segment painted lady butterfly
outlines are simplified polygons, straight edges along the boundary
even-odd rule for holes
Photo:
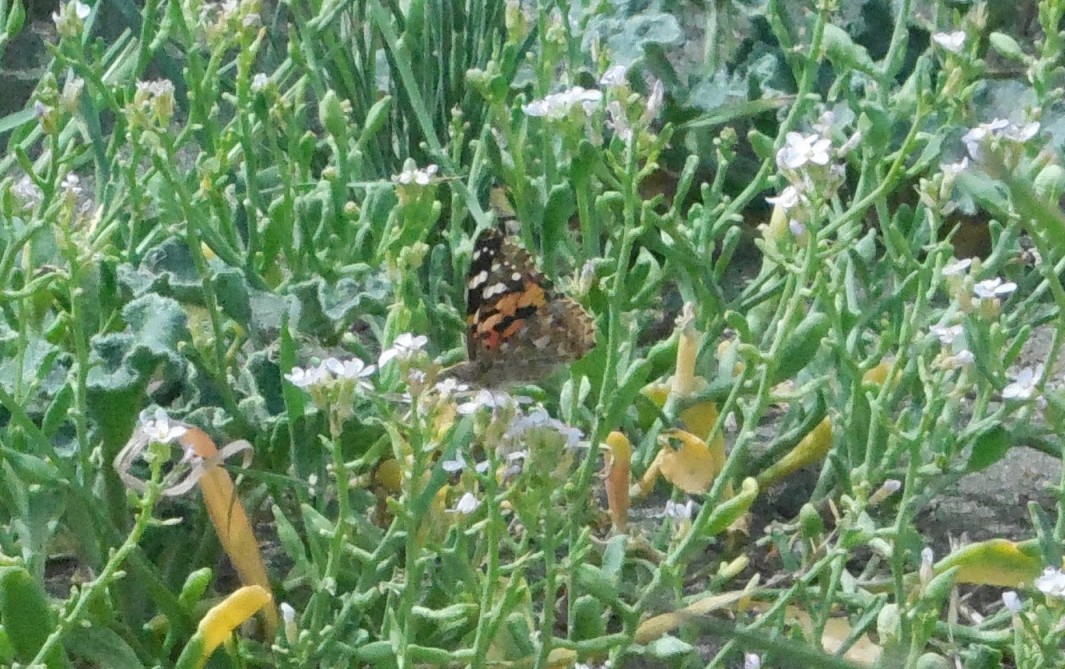
[[[467,345],[468,361],[449,370],[449,376],[485,387],[501,387],[540,380],[561,364],[578,360],[595,345],[595,322],[586,310],[573,299],[556,293],[529,253],[498,230],[492,228],[483,232],[477,240],[467,281]]]

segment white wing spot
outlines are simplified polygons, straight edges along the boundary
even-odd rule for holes
[[[519,272],[514,272],[511,276],[512,280],[517,281],[521,280],[522,276]]]
[[[499,282],[485,289],[482,296],[487,299],[497,294],[502,294],[507,292],[508,288],[506,284],[502,282]]]
[[[483,270],[475,276],[471,277],[468,283],[468,288],[476,288],[486,282],[488,278],[487,272]]]

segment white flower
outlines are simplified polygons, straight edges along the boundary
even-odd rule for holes
[[[824,137],[828,137],[831,135],[833,127],[836,121],[835,113],[830,109],[828,109],[823,112],[815,123],[813,123],[813,129],[820,135]]]
[[[52,107],[47,105],[40,100],[36,100],[34,103],[34,114],[37,119],[43,119],[50,115],[53,110]]]
[[[954,163],[946,163],[941,165],[940,168],[944,175],[951,176],[955,176],[968,168],[970,163],[967,155],[959,161]]]
[[[964,31],[955,31],[948,33],[939,32],[931,35],[932,41],[939,46],[952,53],[960,53],[964,46],[966,39],[966,35]]]
[[[602,92],[594,89],[589,90],[579,86],[576,86],[561,92],[548,95],[541,99],[537,99],[522,107],[523,112],[528,116],[535,117],[543,117],[553,120],[559,120],[569,115],[573,108],[579,105],[585,113],[592,113],[602,99]]]
[[[438,171],[438,166],[434,164],[430,164],[425,169],[411,168],[406,169],[399,174],[392,176],[392,181],[400,185],[411,185],[426,186],[430,184]]]
[[[800,191],[793,185],[788,185],[777,197],[766,197],[765,201],[772,205],[778,206],[785,212],[799,205],[801,196]]]
[[[153,412],[146,409],[141,412],[139,416],[140,428],[151,442],[166,444],[178,439],[187,432],[187,428],[181,425],[171,424],[169,416],[163,409],[157,407]]]
[[[153,97],[164,95],[172,95],[174,92],[174,85],[170,80],[164,79],[147,81],[140,81],[136,82],[136,88],[138,92]]]
[[[987,139],[996,135],[1009,126],[1008,120],[997,118],[988,123],[981,124],[969,130],[962,138],[963,143],[964,143],[969,154],[974,160],[978,160],[982,159],[983,155],[982,147]]]
[[[542,408],[537,408],[528,414],[517,419],[510,425],[506,433],[506,437],[513,439],[520,437],[528,431],[535,429],[547,429],[555,431],[565,438],[567,448],[575,448],[583,437],[583,433],[578,429],[570,426],[552,417]]]
[[[962,138],[968,152],[974,160],[982,160],[984,146],[990,141],[997,138],[1005,139],[1018,144],[1026,142],[1038,133],[1041,125],[1036,121],[1019,126],[999,117],[990,122],[982,124],[969,130]]]
[[[951,370],[956,369],[972,367],[975,361],[975,357],[973,353],[966,348],[956,353],[941,360],[940,365],[943,369]]]
[[[282,602],[279,607],[283,621],[287,624],[295,621],[296,611],[288,602]]]
[[[663,105],[664,99],[664,86],[661,80],[655,80],[650,94],[646,102],[644,113],[642,117],[644,123],[649,123],[657,117]]]
[[[326,371],[320,367],[307,368],[295,367],[289,373],[284,375],[284,378],[298,388],[305,389],[320,384],[326,377]]]
[[[417,352],[422,350],[428,342],[428,338],[423,335],[416,336],[411,333],[402,333],[396,337],[392,344],[392,346],[381,353],[378,360],[378,366],[382,367],[389,362],[397,358],[403,361],[409,361]]]
[[[730,412],[725,416],[724,427],[726,432],[732,434],[730,433],[735,433],[738,429],[738,420],[735,412]]]
[[[441,466],[444,471],[451,474],[461,471],[467,467],[467,463],[461,453],[456,453],[455,459],[451,460],[442,461]],[[489,461],[485,461],[475,464],[474,469],[479,473],[484,473],[490,465]]]
[[[480,502],[475,495],[466,491],[458,501],[453,509],[449,511],[454,513],[467,514],[471,513],[478,508]]]
[[[461,392],[468,390],[468,386],[459,382],[453,378],[446,378],[436,383],[435,389],[441,396],[448,397]]]
[[[1035,392],[1037,386],[1043,375],[1043,365],[1038,365],[1036,368],[1026,367],[1020,370],[1014,378],[1014,381],[1005,387],[1002,392],[1002,397],[1007,400],[1014,399],[1026,400],[1031,399]]]
[[[976,283],[973,288],[973,292],[975,296],[981,299],[990,299],[1004,297],[1009,295],[1016,290],[1017,286],[1014,282],[1005,282],[1000,278],[996,277]]]
[[[459,405],[457,408],[458,413],[462,415],[470,415],[482,408],[491,409],[503,408],[515,403],[515,399],[505,392],[495,392],[484,389],[482,389],[470,400]]]
[[[1060,569],[1052,567],[1046,567],[1043,574],[1035,579],[1034,584],[1037,589],[1048,596],[1060,598],[1065,598],[1065,574]]]
[[[934,550],[930,547],[924,547],[921,552],[921,561],[923,565],[931,566],[934,561]]]
[[[1010,124],[1003,134],[1006,138],[1017,142],[1022,143],[1033,137],[1038,133],[1040,126],[1040,122],[1032,122],[1022,126],[1018,126],[1014,124]]]
[[[52,12],[52,19],[56,26],[58,33],[64,37],[73,37],[78,35],[84,26],[84,22],[89,16],[91,12],[91,8],[86,4],[78,0],[74,0],[59,8],[58,12]]]
[[[857,130],[837,149],[837,156],[844,156],[858,146],[863,137],[861,130]]]
[[[669,499],[665,505],[664,512],[666,516],[678,521],[690,520],[693,514],[693,501],[689,499],[686,503],[676,503]]]
[[[602,76],[599,82],[601,86],[614,87],[628,86],[627,76],[628,68],[623,65],[615,65],[607,69],[607,70]]]
[[[35,209],[43,200],[44,196],[42,191],[33,181],[29,176],[23,175],[21,179],[12,187],[12,193],[22,201],[23,209]]]
[[[806,232],[806,228],[803,223],[796,219],[790,219],[788,223],[789,225],[789,229],[793,236],[798,238],[803,236]]]
[[[616,99],[607,104],[607,115],[606,123],[609,128],[613,129],[618,138],[627,143],[633,138],[633,131],[620,104]]]
[[[251,83],[251,90],[254,92],[260,92],[266,88],[269,83],[269,77],[264,73],[259,72],[255,74]]]
[[[60,187],[68,197],[75,198],[83,193],[83,188],[81,187],[79,177],[73,173],[68,173],[64,178],[60,185]]]
[[[930,328],[930,332],[937,337],[943,346],[951,346],[955,340],[963,331],[963,327],[960,325],[942,326],[944,325],[935,325]]]
[[[874,506],[880,503],[901,489],[902,485],[902,481],[895,479],[889,479],[884,481],[880,488],[871,495],[869,499],[869,505]]]
[[[782,169],[796,170],[809,163],[823,166],[829,163],[829,150],[831,146],[831,141],[815,134],[805,135],[795,132],[789,132],[786,136],[786,143],[778,152],[776,157],[777,165]]]
[[[294,608],[286,602],[282,602],[279,606],[283,622],[286,640],[291,644],[295,643],[298,638],[298,629],[296,625],[296,612]]]
[[[354,381],[357,387],[364,389],[373,388],[366,378],[375,372],[376,368],[372,365],[367,366],[361,359],[353,358],[343,361],[331,357],[322,362],[320,368],[331,374],[338,380]]]
[[[974,260],[971,258],[967,258],[958,260],[946,266],[942,270],[943,277],[948,277],[959,276],[966,273]]]
[[[921,563],[919,569],[919,579],[923,587],[927,587],[934,576],[934,553],[931,547],[925,547],[921,552]]]
[[[1014,615],[1020,613],[1022,604],[1018,595],[1016,592],[1011,590],[1002,593],[1002,601],[1006,608]]]
[[[454,473],[463,470],[466,466],[466,462],[461,453],[456,453],[455,458],[451,460],[446,460],[441,462],[441,466],[444,471],[448,473]]]
[[[744,658],[744,664],[743,669],[761,669],[761,661],[760,656],[754,653],[745,653]]]

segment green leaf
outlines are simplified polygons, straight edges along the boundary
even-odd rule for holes
[[[17,566],[0,567],[0,619],[15,651],[17,658],[24,663],[31,661],[43,647],[55,625],[54,615],[48,603],[44,589],[25,568]],[[69,663],[61,645],[55,645],[44,660],[48,669],[68,667]]]
[[[190,338],[187,315],[176,301],[152,293],[131,302],[121,312],[128,327],[125,333],[101,335],[92,339],[91,368],[88,375],[88,384],[90,391],[99,393],[124,392],[142,384],[161,366],[166,376],[176,376],[183,373],[186,361],[178,349],[178,345]]]
[[[615,63],[630,63],[640,58],[649,45],[675,46],[685,42],[684,34],[676,17],[666,13],[650,11],[622,19],[614,16],[593,20],[589,25],[589,33],[596,32],[601,37],[605,37],[608,50],[613,56]]]
[[[1045,565],[1058,565],[1062,564],[1063,555],[1062,546],[1055,537],[1055,523],[1044,509],[1038,503],[1033,501],[1028,504],[1029,513],[1035,528],[1040,553]]]
[[[74,627],[65,636],[64,643],[69,653],[85,661],[87,666],[109,667],[107,669],[145,669],[134,651],[114,630],[96,625],[89,627]]]
[[[1026,56],[1017,41],[1012,37],[1004,33],[996,32],[990,33],[989,40],[991,47],[1006,59],[1021,62],[1025,60]]]
[[[673,636],[667,635],[654,641],[647,646],[647,653],[651,656],[661,660],[669,660],[676,659],[694,652],[695,647]]]
[[[832,63],[837,72],[844,72],[855,69],[874,77],[878,77],[879,73],[867,50],[862,46],[856,43],[844,29],[832,24],[826,24],[824,30],[824,45],[826,56]]]
[[[1000,425],[994,425],[977,436],[973,443],[972,449],[966,467],[966,471],[971,473],[981,471],[1002,459],[1012,444],[1011,436],[1008,430]]]
[[[228,317],[241,324],[250,322],[252,318],[252,311],[248,286],[242,273],[231,268],[226,268],[214,274],[215,289],[219,305]]]

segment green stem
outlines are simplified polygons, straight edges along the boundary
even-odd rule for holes
[[[74,605],[67,614],[61,617],[56,627],[46,640],[29,666],[43,666],[45,660],[66,634],[78,623],[89,604],[101,589],[105,589],[114,581],[119,570],[129,556],[137,547],[152,518],[154,507],[161,494],[160,484],[162,463],[160,458],[154,459],[151,466],[152,474],[134,526],[124,542],[111,556],[98,577],[81,588]]]

